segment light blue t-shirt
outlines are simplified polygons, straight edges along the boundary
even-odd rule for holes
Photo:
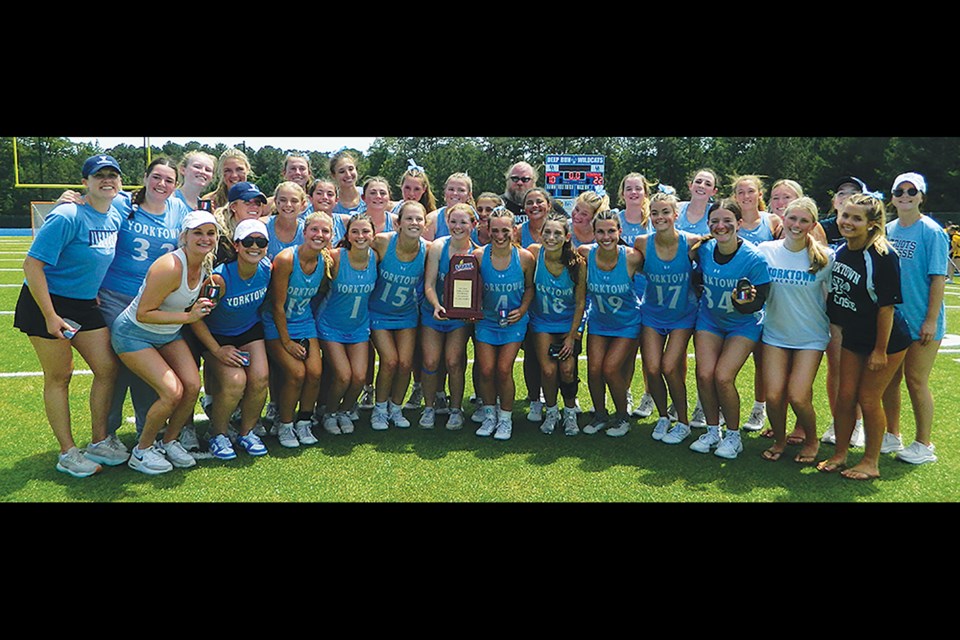
[[[950,243],[949,236],[937,223],[927,216],[921,215],[919,220],[908,226],[902,226],[899,220],[893,220],[887,224],[886,235],[900,257],[901,287],[903,302],[898,305],[909,327],[912,340],[919,340],[920,328],[927,314],[931,281],[931,276],[946,276]],[[941,300],[934,340],[941,340],[945,333],[945,303]]]
[[[189,211],[183,201],[177,198],[168,198],[164,213],[158,216],[145,212],[139,207],[133,207],[128,201],[120,211],[122,220],[118,235],[115,256],[102,282],[101,288],[130,296],[137,294],[149,268],[157,258],[178,248],[178,240],[183,218]]]
[[[104,215],[86,203],[78,205],[65,203],[54,208],[47,216],[27,254],[45,264],[44,268],[48,289],[51,294],[69,298],[86,300],[95,299],[103,279],[114,257],[119,229],[121,224],[121,216],[113,204]]]

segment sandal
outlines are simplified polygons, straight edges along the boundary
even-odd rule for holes
[[[783,451],[775,451],[772,447],[763,451],[761,455],[763,459],[769,461],[774,462],[779,460],[783,453]]]
[[[827,473],[831,473],[844,470],[846,467],[845,463],[841,462],[832,462],[828,459],[820,462],[817,466],[817,470],[821,472]]]
[[[859,481],[876,479],[880,478],[879,474],[873,475],[854,469],[847,469],[842,471],[840,475],[845,478]]]

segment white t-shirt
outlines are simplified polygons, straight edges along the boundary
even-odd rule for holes
[[[809,273],[810,261],[806,248],[798,252],[787,250],[783,239],[763,242],[756,247],[767,260],[771,284],[770,291],[767,299],[762,338],[763,343],[783,348],[813,350],[825,350],[830,340],[829,320],[826,311],[826,298],[829,287],[834,254],[832,250],[827,249],[829,263],[815,274]]]

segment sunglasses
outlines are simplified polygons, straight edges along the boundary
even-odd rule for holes
[[[255,245],[259,248],[266,248],[269,242],[266,238],[260,237],[252,237],[248,236],[248,237],[243,238],[239,241],[244,248],[249,248]]]
[[[896,197],[900,197],[905,193],[911,197],[916,196],[919,192],[917,188],[910,188],[906,190],[901,188],[897,188],[892,190],[892,194]]]
[[[531,181],[533,177],[525,176],[510,176],[510,179],[515,183],[520,182],[527,183]]]

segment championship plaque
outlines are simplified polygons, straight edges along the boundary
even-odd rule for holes
[[[446,317],[453,319],[479,320],[483,318],[482,305],[482,287],[478,260],[472,255],[454,255],[450,261],[449,271],[445,279],[443,305],[446,310]]]

